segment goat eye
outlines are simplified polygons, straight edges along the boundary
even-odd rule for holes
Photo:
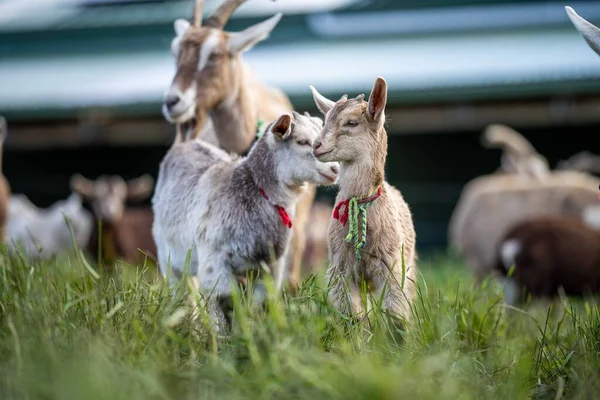
[[[302,141],[298,141],[297,144],[301,146],[310,146],[310,143],[306,140],[300,140]]]
[[[221,58],[221,54],[217,53],[212,53],[209,57],[209,61],[214,62],[220,59]]]
[[[358,126],[358,123],[355,121],[349,121],[345,124],[350,127],[354,127]]]

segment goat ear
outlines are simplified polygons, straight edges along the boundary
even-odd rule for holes
[[[290,136],[291,132],[292,116],[286,113],[281,115],[272,125],[271,130],[274,136],[280,140],[286,140]]]
[[[95,183],[79,174],[74,174],[70,180],[70,186],[72,190],[80,195],[85,198],[90,198],[94,197],[95,193]]]
[[[147,198],[152,192],[154,181],[152,177],[148,174],[145,174],[139,177],[128,181],[127,184],[127,199],[133,201],[141,201]]]
[[[335,106],[335,102],[327,98],[319,93],[314,86],[310,85],[309,87],[311,90],[315,103],[324,116]]]
[[[368,106],[368,117],[373,121],[377,121],[384,112],[386,106],[387,100],[387,83],[384,78],[378,77],[375,82],[369,97]]]
[[[234,33],[229,33],[228,44],[229,52],[233,54],[243,53],[253,47],[257,43],[268,38],[270,34],[282,17],[282,13],[277,13],[276,15],[260,23],[254,25],[242,31]]]
[[[568,16],[576,28],[580,33],[583,37],[591,49],[595,52],[600,55],[600,29],[583,18],[578,15],[572,7],[566,6],[565,9]]]
[[[184,35],[190,27],[190,22],[184,19],[177,19],[174,23],[174,29],[177,36],[178,37],[180,37]]]

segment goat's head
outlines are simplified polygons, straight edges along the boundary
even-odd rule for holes
[[[238,86],[242,71],[241,54],[268,37],[281,18],[281,13],[239,32],[225,32],[224,27],[231,15],[245,0],[226,0],[202,26],[202,0],[197,0],[195,10],[194,25],[183,19],[176,20],[174,24],[176,35],[171,44],[171,50],[176,60],[176,72],[169,89],[165,92],[163,100],[163,113],[167,120],[174,123],[186,123],[195,117],[197,126],[202,126],[207,113],[230,98]]]
[[[566,6],[565,8],[568,16],[576,28],[580,33],[591,49],[595,52],[600,55],[600,29],[594,25],[578,15],[572,7]]]
[[[364,101],[364,94],[349,100],[346,94],[338,101],[334,102],[321,95],[314,87],[310,85],[316,105],[325,116],[325,122],[324,127],[319,137],[315,142],[313,149],[314,154],[320,161],[329,161],[350,162],[358,160],[364,157],[371,157],[376,150],[386,134],[382,129],[385,119],[384,112],[387,100],[387,82],[379,76],[373,86],[368,102]]]
[[[151,195],[153,186],[153,180],[150,175],[146,175],[130,180],[127,183],[121,176],[102,176],[94,181],[85,178],[79,174],[74,174],[71,179],[71,186],[72,190],[82,196],[91,205],[94,215],[98,218],[109,223],[114,223],[120,220],[123,215],[127,201],[142,201]]]
[[[313,117],[306,113],[302,115],[294,111],[290,113],[284,113],[267,127],[264,139],[275,156],[278,174],[284,181],[299,184],[306,182],[323,185],[334,184],[337,180],[339,172],[339,164],[335,162],[322,162],[316,159],[312,153],[312,147],[322,127],[323,123],[320,118]]]

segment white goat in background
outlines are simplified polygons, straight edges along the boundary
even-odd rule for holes
[[[7,245],[10,251],[15,252],[22,249],[28,256],[37,259],[46,259],[55,254],[73,249],[74,244],[81,248],[86,244],[89,239],[92,228],[92,216],[82,205],[82,199],[74,193],[67,198],[56,202],[46,209],[38,208],[24,195],[20,194],[11,196],[8,209],[7,236]],[[75,244],[69,230],[69,225],[73,232]],[[65,216],[69,220],[68,226],[65,220]]]

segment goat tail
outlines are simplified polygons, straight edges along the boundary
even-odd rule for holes
[[[501,148],[506,153],[512,154],[516,156],[522,156],[537,155],[537,152],[533,146],[523,135],[509,127],[501,124],[493,124],[487,126],[481,138],[482,145],[486,148]]]
[[[588,172],[594,174],[600,174],[600,155],[593,154],[587,151],[583,151],[575,154],[566,160],[563,160],[558,163],[556,168],[563,170],[572,170],[584,172]]]

